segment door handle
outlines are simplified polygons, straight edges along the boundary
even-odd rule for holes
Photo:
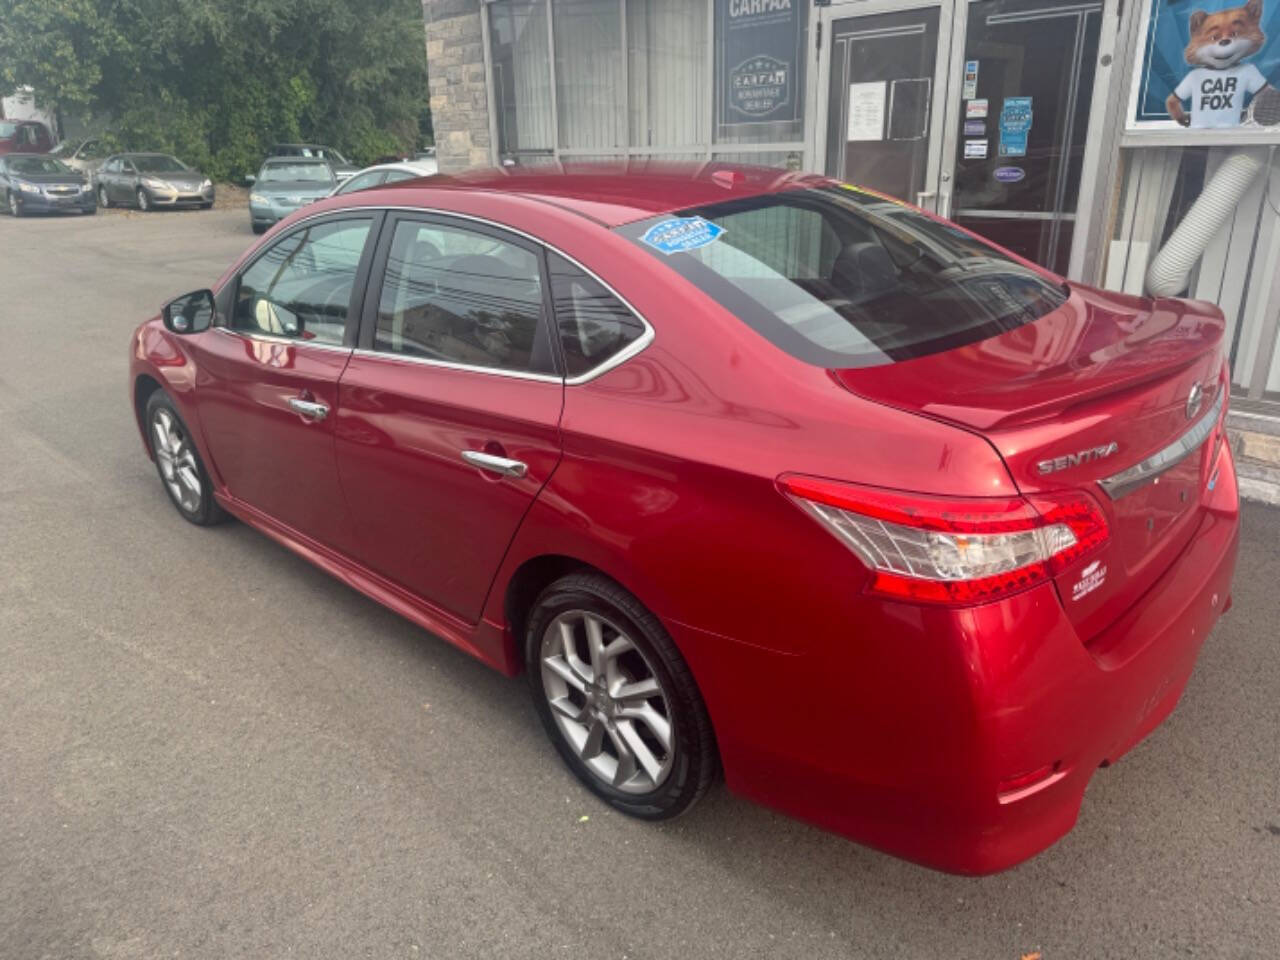
[[[927,200],[934,199],[937,195],[937,191],[933,190],[921,191],[916,193],[916,206],[920,207],[924,207]]]
[[[473,450],[464,450],[459,452],[463,460],[483,470],[499,474],[506,477],[519,478],[524,476],[527,471],[527,464],[520,461]]]
[[[323,403],[308,400],[298,397],[291,397],[286,401],[291,409],[305,418],[314,422],[322,421],[329,413],[329,407]]]

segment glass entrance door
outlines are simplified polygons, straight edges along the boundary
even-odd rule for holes
[[[949,161],[954,167],[953,205],[941,211],[965,226],[1038,263],[1065,275],[1069,262],[1102,18],[1102,0],[973,0],[968,4],[962,56],[956,56],[951,78],[960,100]]]
[[[946,72],[951,20],[951,0],[913,3],[909,0],[866,1],[833,6],[822,11],[829,38],[829,86],[827,92],[825,167],[828,174],[934,210],[939,209],[937,184],[941,173],[946,87]]]

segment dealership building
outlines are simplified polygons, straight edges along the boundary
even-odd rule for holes
[[[442,173],[479,165],[565,168],[602,161],[635,165],[753,163],[836,176],[928,208],[1076,280],[1129,292],[1188,296],[1216,302],[1227,316],[1234,430],[1245,493],[1280,502],[1280,160],[1280,94],[1264,84],[1280,87],[1280,0],[552,0],[424,0],[432,112]],[[1046,341],[1042,349],[1048,362],[1060,345]]]

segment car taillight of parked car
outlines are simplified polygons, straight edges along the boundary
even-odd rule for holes
[[[777,483],[792,500],[838,538],[871,570],[870,591],[912,601],[962,604],[984,602],[1020,591],[1049,579],[1108,540],[1107,524],[1096,502],[1084,492],[1009,498],[951,498],[892,491],[787,473]]]

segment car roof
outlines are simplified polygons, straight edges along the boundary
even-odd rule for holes
[[[423,188],[511,193],[573,211],[609,228],[658,214],[734,199],[827,183],[826,178],[769,167],[719,163],[691,164],[656,164],[632,161],[628,163],[536,168],[509,167],[472,170],[457,174],[433,176]]]
[[[271,156],[264,159],[263,165],[289,165],[294,166],[300,164],[318,164],[331,165],[326,158],[318,157],[294,156]]]

